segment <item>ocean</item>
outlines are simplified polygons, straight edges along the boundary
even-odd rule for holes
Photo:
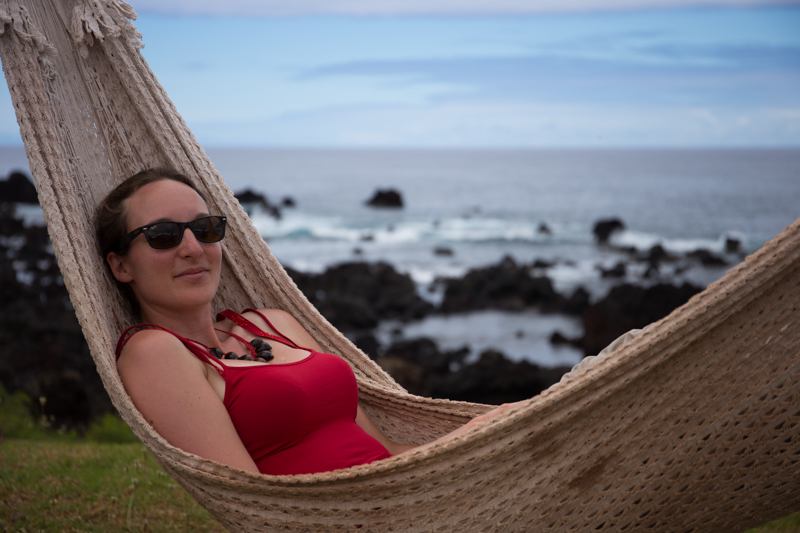
[[[568,295],[580,285],[598,300],[616,283],[690,282],[703,286],[721,277],[730,266],[712,267],[695,264],[662,271],[656,281],[631,267],[623,279],[602,278],[600,268],[609,268],[627,256],[616,248],[597,246],[591,229],[597,220],[619,217],[627,228],[611,238],[614,245],[645,251],[657,244],[675,254],[701,249],[724,255],[726,237],[740,240],[744,254],[753,252],[800,216],[800,149],[582,150],[340,150],[211,148],[207,153],[235,193],[247,188],[266,195],[272,204],[291,196],[296,206],[282,208],[280,220],[255,210],[250,217],[280,262],[298,270],[315,273],[343,261],[385,261],[412,277],[423,297],[435,303],[442,297],[436,278],[461,276],[470,269],[495,264],[508,255],[519,263],[548,262],[553,265],[542,272],[551,277],[557,290]],[[525,359],[546,366],[577,364],[583,354],[571,347],[552,347],[547,339],[556,328],[569,336],[580,336],[579,319],[530,311],[519,313],[487,311],[429,318],[412,324],[383,323],[377,332],[380,340],[430,336],[443,348],[470,347],[474,357],[485,348],[496,348],[515,360]],[[376,209],[364,205],[376,190],[392,188],[402,193],[403,209]],[[0,148],[0,172],[27,167],[22,148]]]

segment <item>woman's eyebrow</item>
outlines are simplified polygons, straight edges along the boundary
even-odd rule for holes
[[[172,219],[167,217],[164,217],[157,219],[145,224],[147,226],[162,222],[176,222]],[[208,212],[200,212],[193,217],[190,221],[196,220],[196,219],[209,216]]]

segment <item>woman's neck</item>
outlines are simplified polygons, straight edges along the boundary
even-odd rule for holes
[[[190,309],[184,309],[180,311],[161,309],[148,309],[142,308],[141,313],[143,322],[157,324],[183,337],[197,341],[210,346],[217,346],[219,341],[214,328],[214,322],[211,305]]]

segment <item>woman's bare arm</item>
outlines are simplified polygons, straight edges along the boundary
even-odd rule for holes
[[[118,362],[118,369],[125,388],[135,405],[155,430],[171,444],[189,453],[246,471],[258,473],[258,469],[241,441],[223,404],[207,380],[208,367],[190,353],[180,341],[168,333],[154,330],[146,330],[138,333],[127,343]]]

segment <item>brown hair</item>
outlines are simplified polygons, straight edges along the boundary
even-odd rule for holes
[[[183,183],[191,188],[207,203],[206,199],[189,178],[175,170],[170,168],[152,168],[140,172],[125,180],[112,190],[98,206],[95,215],[95,232],[99,250],[104,260],[115,244],[127,235],[127,213],[125,212],[124,201],[140,189],[148,184],[167,179]],[[124,255],[127,250],[119,250],[118,255]]]
[[[190,179],[176,170],[169,168],[151,168],[140,172],[126,179],[110,192],[98,206],[95,213],[94,226],[97,245],[105,266],[110,269],[105,257],[119,241],[128,233],[127,224],[127,214],[125,210],[124,201],[130,197],[137,191],[148,184],[163,180],[172,180],[185,184],[191,188],[207,203],[205,196],[201,193]],[[139,314],[138,302],[128,284],[115,281],[118,287],[132,306],[135,314]],[[127,248],[116,253],[122,256],[127,252]]]

